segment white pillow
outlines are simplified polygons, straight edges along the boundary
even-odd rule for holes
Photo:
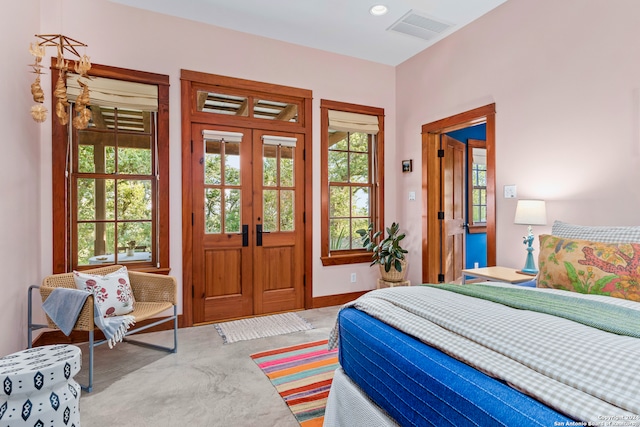
[[[75,271],[73,272],[75,284],[78,289],[84,290],[92,292],[95,301],[104,317],[108,317],[128,314],[133,311],[134,299],[126,266],[118,270],[103,276]]]

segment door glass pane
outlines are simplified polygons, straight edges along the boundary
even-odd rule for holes
[[[343,186],[330,186],[330,211],[329,213],[330,217],[349,217],[350,211],[350,196],[349,187]]]
[[[218,189],[205,189],[205,232],[210,234],[215,233],[219,234],[222,230],[221,223],[222,220],[221,215],[221,191]]]
[[[298,122],[298,105],[289,103],[260,99],[256,99],[254,102],[254,110],[253,114],[255,118],[257,118],[290,122]]]
[[[332,250],[349,249],[349,236],[350,232],[349,227],[349,219],[332,219],[329,224],[330,238],[330,249]]]
[[[369,187],[352,187],[352,217],[368,217],[370,214],[370,208]],[[368,227],[364,227],[365,229]]]
[[[205,91],[198,91],[196,103],[197,103],[197,111],[219,114],[239,116],[248,116],[248,99],[246,96],[238,95],[231,95]]]
[[[152,175],[152,164],[151,137],[144,135],[121,135],[118,146],[118,172],[122,174]]]
[[[117,187],[118,207],[117,218],[120,220],[132,220],[151,219],[151,180],[118,180]]]
[[[114,180],[83,178],[77,180],[77,193],[78,221],[95,220],[113,220],[115,216]]]
[[[263,231],[278,231],[278,196],[279,190],[263,190]]]
[[[281,190],[280,195],[281,199],[280,200],[281,213],[280,222],[280,231],[294,231],[294,190]]]
[[[280,186],[285,187],[294,187],[294,148],[290,147],[280,146]]]
[[[220,141],[209,140],[205,140],[205,164],[204,171],[205,175],[204,180],[205,184],[211,184],[216,185],[221,184],[221,175],[222,145]]]
[[[225,158],[225,185],[240,185],[240,143],[236,142],[225,142],[224,146]]]
[[[225,233],[240,233],[241,207],[241,190],[237,189],[225,189],[225,215],[224,219],[225,225]]]
[[[277,186],[277,151],[278,147],[273,145],[263,145],[263,185],[269,187]]]

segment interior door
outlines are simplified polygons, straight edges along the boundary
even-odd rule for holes
[[[445,283],[460,282],[462,277],[462,269],[464,268],[466,223],[465,218],[465,183],[466,147],[464,143],[448,136],[443,133],[441,141],[444,152],[441,169],[442,177],[442,210],[444,217],[442,224],[442,245],[441,252],[442,272]]]
[[[193,183],[193,302],[194,324],[302,308],[304,304],[304,239],[303,224],[304,198],[304,175],[303,159],[304,135],[211,125],[194,124],[191,131],[194,138],[192,159]]]

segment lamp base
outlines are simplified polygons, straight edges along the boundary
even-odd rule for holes
[[[527,253],[526,262],[524,268],[522,269],[522,273],[535,275],[539,272],[536,268],[534,258],[532,253],[533,251],[533,247],[529,245],[526,249],[527,249]]]
[[[538,270],[536,269],[530,269],[524,268],[521,270],[517,272],[521,273],[534,276],[538,274]]]

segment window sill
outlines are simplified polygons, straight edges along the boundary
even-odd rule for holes
[[[321,259],[323,266],[344,265],[348,264],[365,263],[370,263],[372,259],[371,256],[372,256],[370,252],[365,252],[363,253],[353,254],[335,255],[325,256],[321,257]]]
[[[473,234],[486,233],[487,231],[487,227],[483,225],[484,226],[469,226],[468,228],[468,232],[469,234]]]

